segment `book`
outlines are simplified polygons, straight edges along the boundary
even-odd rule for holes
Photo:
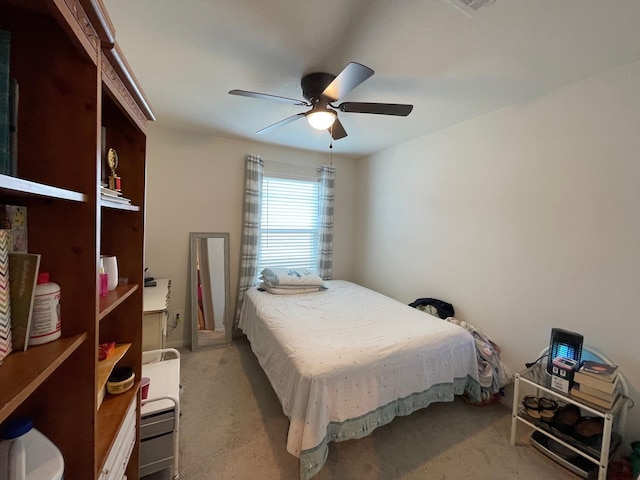
[[[0,229],[4,229],[9,231],[11,241],[9,247],[9,252],[27,253],[28,249],[27,220],[27,207],[23,206],[5,205],[0,205]]]
[[[579,386],[575,386],[571,388],[570,394],[575,397],[597,406],[601,407],[605,409],[611,409],[616,400],[618,396],[617,393],[612,400],[605,400],[590,394],[584,392],[580,390]]]
[[[618,389],[615,389],[612,393],[608,393],[596,388],[583,383],[584,384],[580,384],[579,389],[582,392],[586,394],[592,395],[601,399],[610,401],[615,399],[618,394]]]
[[[15,78],[10,80],[9,105],[9,143],[10,159],[11,161],[9,174],[13,176],[18,176],[18,127],[19,93],[19,86]]]
[[[618,377],[612,382],[594,377],[577,371],[574,375],[574,382],[575,382],[581,385],[587,385],[590,387],[595,388],[605,393],[612,394],[617,387],[618,383]]]
[[[617,375],[618,371],[618,365],[611,364],[592,361],[584,361],[581,366],[579,370],[582,374],[593,376],[593,377],[609,381],[613,381]]]
[[[109,187],[101,186],[101,194],[103,195],[107,195],[117,197],[122,197],[122,193],[118,191],[107,188]]]
[[[12,319],[12,332],[15,351],[26,351],[28,346],[36,287],[39,270],[40,260],[40,254],[9,253],[9,272],[10,296]]]
[[[9,104],[10,86],[9,70],[10,68],[10,32],[6,31],[0,30],[0,174],[10,174],[11,168],[9,121],[10,108]]]
[[[9,230],[0,230],[0,363],[8,355],[12,352],[13,348],[11,321],[9,271],[9,247],[11,240]]]
[[[131,204],[131,200],[127,198],[123,197],[118,197],[110,195],[101,194],[101,199],[108,202],[112,202],[122,204]]]

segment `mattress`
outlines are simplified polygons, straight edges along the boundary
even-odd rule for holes
[[[453,401],[454,395],[466,392],[474,399],[479,400],[478,366],[473,337],[463,328],[412,308],[379,293],[347,281],[334,280],[325,282],[328,290],[298,295],[276,295],[253,288],[246,292],[238,324],[249,340],[253,351],[266,374],[290,422],[287,441],[287,451],[300,459],[300,478],[307,479],[319,471],[327,458],[329,442],[365,437],[379,426],[389,423],[396,415],[407,415],[434,402]]]

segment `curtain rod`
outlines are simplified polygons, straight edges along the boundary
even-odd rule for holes
[[[282,162],[270,160],[262,160],[266,163],[264,164],[269,163],[286,166],[291,166],[296,167],[307,168],[316,170],[322,166],[325,166],[326,164],[312,166],[299,164]]]

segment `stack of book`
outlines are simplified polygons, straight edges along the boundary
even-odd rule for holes
[[[18,104],[19,90],[17,81],[10,77],[10,47],[11,40],[9,31],[0,30],[0,174],[17,176],[17,136],[18,114]]]
[[[606,409],[611,409],[619,395],[618,383],[619,383],[619,370],[617,365],[610,364],[591,361],[584,361],[580,368],[574,375],[574,381],[579,385],[574,385],[571,389],[571,395],[575,397]]]
[[[119,191],[110,189],[105,186],[101,186],[101,198],[104,200],[120,203],[127,204],[131,204],[131,200],[127,198],[123,197],[122,193]]]

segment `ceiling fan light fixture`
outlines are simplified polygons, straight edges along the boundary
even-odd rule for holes
[[[324,109],[322,110],[313,110],[307,113],[306,117],[309,124],[314,128],[318,130],[325,130],[332,126],[335,121],[337,117],[336,113],[329,109]]]
[[[496,2],[494,0],[449,0],[453,5],[468,15],[473,16],[477,13],[479,9],[490,5]]]
[[[408,116],[411,112],[414,105],[364,102],[344,102],[336,106],[330,102],[336,102],[374,74],[372,69],[356,62],[351,62],[337,75],[321,72],[315,72],[304,75],[301,80],[302,93],[306,101],[261,93],[242,90],[231,90],[228,94],[269,100],[291,104],[298,106],[311,107],[311,109],[288,117],[256,132],[256,134],[265,134],[299,119],[305,117],[312,128],[329,133],[333,141],[345,138],[347,134],[338,116],[337,110],[354,113],[399,116]],[[496,0],[456,0],[471,2],[492,2]]]

